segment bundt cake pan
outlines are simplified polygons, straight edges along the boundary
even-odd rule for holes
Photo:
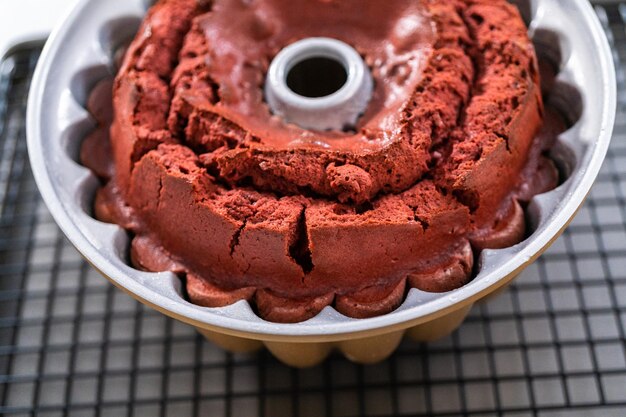
[[[600,23],[587,0],[515,0],[527,22],[539,56],[555,65],[559,72],[554,83],[550,85],[549,103],[565,116],[572,126],[559,136],[551,155],[561,170],[563,182],[556,190],[534,197],[526,211],[530,228],[527,240],[504,250],[484,250],[479,259],[476,276],[470,283],[455,291],[437,294],[411,289],[402,305],[392,313],[369,319],[351,319],[328,307],[311,320],[295,324],[278,324],[261,320],[245,300],[224,308],[207,308],[194,305],[185,300],[180,280],[173,273],[143,273],[128,265],[129,237],[119,226],[99,222],[92,217],[92,202],[99,180],[78,162],[79,147],[84,137],[96,124],[84,107],[90,91],[97,82],[114,71],[117,50],[131,40],[151,2],[146,0],[82,0],[52,35],[44,49],[32,83],[28,112],[28,145],[35,178],[45,201],[61,229],[89,262],[114,284],[142,302],[174,318],[194,326],[211,341],[231,351],[250,351],[265,346],[285,363],[296,366],[309,366],[321,362],[331,350],[337,348],[354,361],[368,363],[379,361],[391,354],[405,335],[420,341],[429,341],[445,336],[459,326],[474,303],[505,286],[549,246],[566,227],[582,204],[598,173],[608,148],[614,120],[616,101],[615,78],[612,55]]]

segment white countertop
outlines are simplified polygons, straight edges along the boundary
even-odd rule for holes
[[[52,30],[62,19],[69,11],[71,7],[78,0],[0,0],[0,59],[6,55],[13,47],[29,42],[45,40]]]

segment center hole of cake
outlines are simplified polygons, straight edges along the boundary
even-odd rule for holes
[[[340,90],[346,82],[348,78],[347,72],[343,64],[335,59],[324,57],[312,57],[301,61],[294,65],[288,72],[286,82],[288,87],[295,93],[302,96],[310,98],[318,98],[328,96]]]

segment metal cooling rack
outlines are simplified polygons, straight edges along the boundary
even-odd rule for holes
[[[227,354],[205,341],[191,329],[141,305],[114,288],[82,259],[55,225],[40,198],[28,165],[24,128],[24,116],[28,84],[39,53],[39,47],[21,48],[0,65],[0,415],[9,416],[338,416],[491,416],[524,417],[626,416],[626,81],[618,63],[619,105],[615,135],[603,170],[587,203],[563,237],[506,292],[484,304],[476,306],[462,328],[446,340],[424,346],[406,341],[389,361],[373,366],[357,366],[336,355],[319,367],[307,370],[294,370],[281,365],[266,352],[250,356]],[[626,4],[611,3],[596,9],[613,43],[616,63],[626,60]]]

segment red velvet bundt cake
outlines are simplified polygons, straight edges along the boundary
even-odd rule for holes
[[[504,0],[161,0],[152,7],[128,50],[115,81],[101,83],[91,96],[90,107],[101,127],[87,138],[82,148],[82,162],[96,172],[104,183],[95,200],[96,218],[121,225],[132,234],[131,259],[134,266],[151,271],[171,270],[183,277],[190,302],[215,308],[246,299],[267,321],[294,322],[311,318],[327,305],[358,319],[388,313],[400,305],[408,288],[443,293],[471,281],[475,256],[483,249],[511,246],[525,237],[523,205],[530,197],[555,187],[559,176],[551,161],[542,155],[552,142],[541,132],[544,111],[534,48],[518,10]],[[356,49],[371,71],[374,87],[370,103],[356,125],[342,131],[312,131],[290,123],[272,113],[265,101],[263,87],[269,64],[280,50],[295,41],[314,36],[339,39]],[[101,107],[112,100],[112,115]]]

